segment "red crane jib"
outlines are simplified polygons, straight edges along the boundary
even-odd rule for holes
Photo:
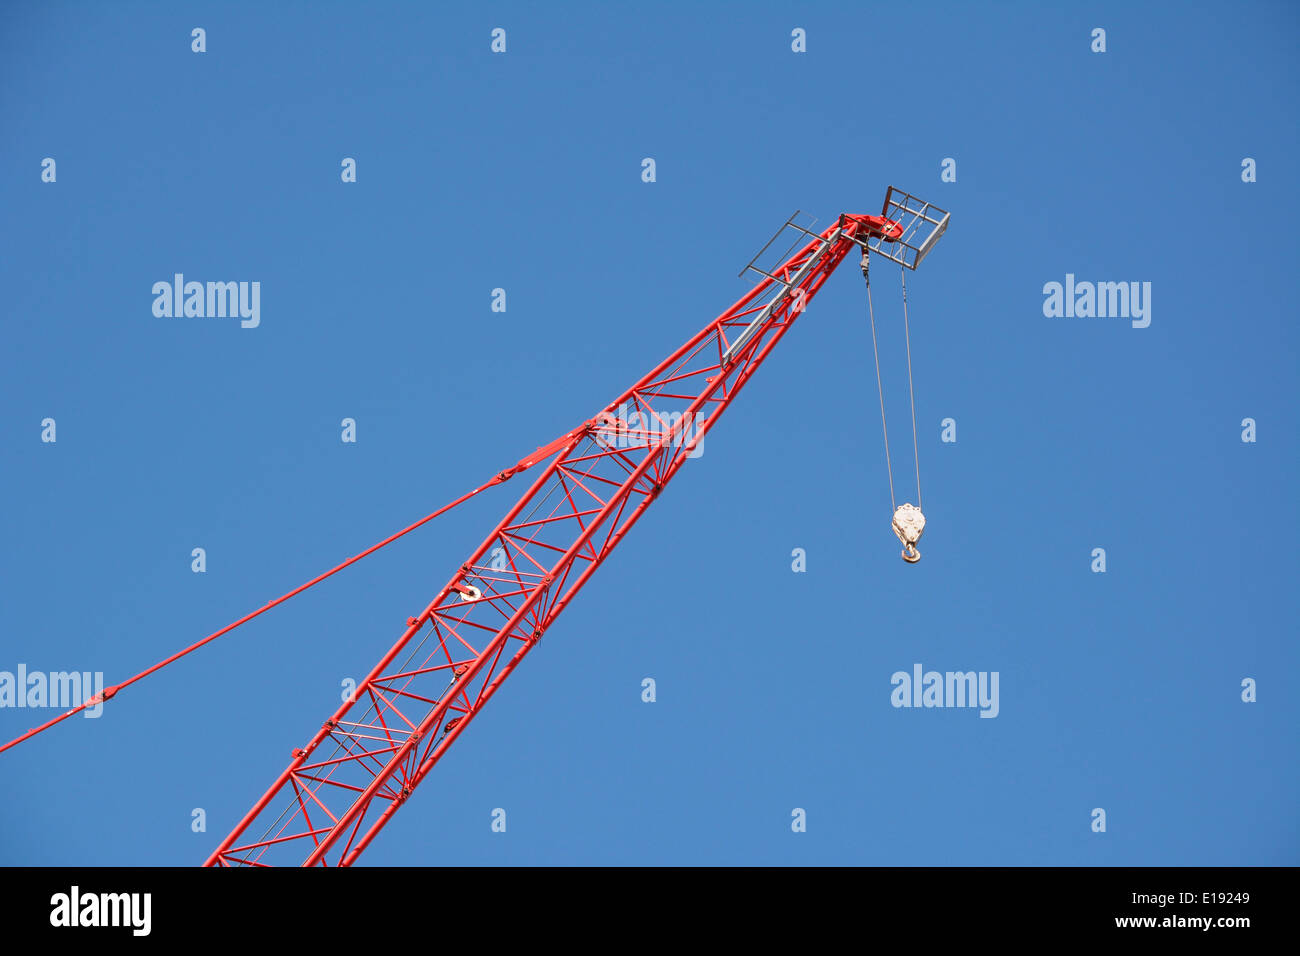
[[[293,749],[291,762],[210,856],[204,865],[352,865],[406,800],[674,476],[850,250],[869,238],[892,242],[903,234],[899,222],[880,216],[845,214],[802,248],[591,419],[495,476],[492,485],[551,458],[523,495],[406,628],[342,706],[322,724],[305,746]]]

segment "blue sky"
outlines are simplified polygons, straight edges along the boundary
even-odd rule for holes
[[[0,278],[8,295],[0,363],[4,508],[0,550],[0,670],[91,670],[117,682],[445,503],[591,415],[746,290],[735,273],[792,211],[876,213],[894,183],[953,211],[949,233],[908,283],[927,532],[916,568],[899,561],[889,508],[864,292],[853,261],[837,273],[671,486],[362,858],[365,864],[1293,864],[1300,862],[1296,616],[1296,186],[1297,9],[1289,3],[806,5],[51,4],[11,7],[0,35]],[[526,486],[512,481],[117,697],[98,721],[76,718],[0,757],[0,864],[183,864],[200,863],[338,703],[340,680],[362,677]],[[261,282],[261,324],[153,316],[151,286],[174,275]],[[890,675],[914,666],[999,673],[1000,711],[892,708]],[[900,502],[911,476],[896,269],[872,271]],[[1081,280],[1151,282],[1151,322],[1043,316],[1044,283]],[[54,713],[0,708],[3,740]],[[357,183],[340,182],[341,158],[357,159]],[[492,28],[507,30],[507,53],[489,52]],[[342,418],[357,420],[358,442],[340,442]],[[192,548],[206,548],[207,573],[190,572]],[[206,29],[207,52],[190,52],[192,28]],[[791,549],[806,549],[807,573],[791,572]],[[657,680],[658,701],[641,702],[642,678]],[[791,832],[792,809],[807,810],[807,833]],[[807,30],[807,53],[791,52],[793,28]],[[495,807],[508,811],[507,833],[490,831]],[[57,182],[41,182],[42,158],[56,159]],[[657,182],[641,182],[642,158],[656,159]],[[495,287],[507,289],[507,312],[489,310]],[[40,441],[45,417],[57,420],[57,443]],[[945,417],[957,421],[957,442],[939,441]],[[1242,679],[1257,680],[1257,703],[1242,702]]]

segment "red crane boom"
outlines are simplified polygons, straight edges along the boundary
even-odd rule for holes
[[[800,228],[808,241],[745,295],[595,416],[498,476],[497,481],[554,456],[525,493],[388,650],[343,705],[320,728],[205,862],[209,866],[300,864],[352,865],[670,481],[850,250],[902,239],[901,224],[884,216],[844,215],[819,235]],[[913,268],[932,241],[909,264]]]

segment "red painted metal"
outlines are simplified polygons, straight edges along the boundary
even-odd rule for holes
[[[206,866],[265,865],[351,865],[401,806],[688,459],[698,440],[713,426],[859,238],[896,238],[898,223],[876,216],[844,215],[771,274],[791,286],[789,293],[764,301],[782,288],[768,277],[590,420],[528,457],[498,479],[555,455],[518,501],[361,682],[353,698],[332,715],[206,861]],[[728,360],[728,348],[770,306],[763,320]]]
[[[868,234],[874,237],[878,237],[892,242],[902,237],[904,230],[903,224],[883,216],[859,216],[861,227],[858,234],[860,238],[866,238]]]

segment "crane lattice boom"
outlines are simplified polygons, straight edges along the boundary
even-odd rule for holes
[[[902,232],[898,222],[883,217],[845,214],[819,235],[802,229],[809,241],[745,295],[594,417],[499,475],[499,479],[551,458],[521,498],[404,631],[345,702],[293,756],[292,761],[207,860],[205,865],[351,865],[414,791],[677,472],[851,249],[892,242]]]

